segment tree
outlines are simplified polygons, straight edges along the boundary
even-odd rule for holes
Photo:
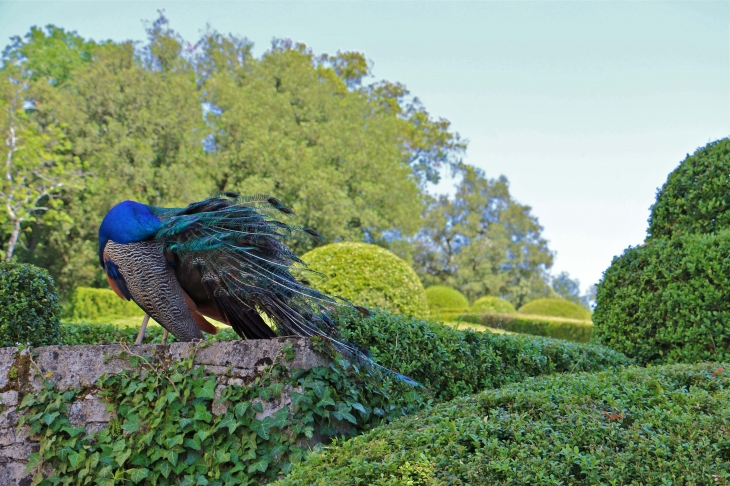
[[[550,295],[552,291],[546,283],[547,271],[552,264],[553,256],[541,234],[542,229],[535,217],[530,214],[530,207],[516,202],[510,197],[508,180],[503,176],[496,179],[487,179],[479,169],[466,165],[461,165],[462,179],[453,198],[443,196],[432,198],[424,216],[424,224],[415,241],[414,263],[425,285],[444,284],[458,289],[472,300],[484,295],[492,295],[508,298],[517,308],[530,300]]]
[[[5,139],[2,155],[4,166],[2,182],[0,186],[0,199],[5,213],[4,224],[7,230],[3,253],[5,261],[10,261],[14,254],[22,231],[38,220],[42,213],[62,207],[62,202],[58,198],[62,190],[75,188],[79,175],[68,156],[69,146],[58,124],[45,125],[39,122],[37,101],[26,98],[31,77],[25,67],[8,62],[0,72],[0,107],[2,132]]]

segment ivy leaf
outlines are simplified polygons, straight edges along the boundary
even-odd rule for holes
[[[312,383],[311,382],[311,387],[317,397],[321,399],[323,394],[325,390],[325,386],[324,382],[320,381],[316,381]]]
[[[365,409],[361,403],[356,402],[349,405],[353,406],[351,407],[359,411],[363,414],[365,414],[367,413]]]
[[[43,415],[43,420],[46,424],[46,425],[50,426],[59,415],[59,412],[54,412],[52,413],[47,413]]]
[[[162,463],[157,466],[157,468],[163,476],[167,479],[173,469],[172,465],[167,461],[163,461]]]
[[[263,420],[254,420],[250,427],[255,432],[262,438],[265,440],[269,439],[269,422],[267,419],[270,417],[268,417]],[[249,470],[250,473],[250,467]]]
[[[199,420],[208,423],[212,420],[212,415],[207,409],[205,405],[200,404],[195,406],[195,413],[192,420]]]
[[[257,402],[252,405],[253,410],[254,410],[257,412],[262,413],[263,411],[263,406],[261,402]]]
[[[196,387],[193,392],[196,398],[213,399],[215,395],[215,388],[216,384],[215,380],[211,379],[206,381],[202,387]]]
[[[228,433],[231,434],[239,427],[239,423],[232,414],[228,413],[218,424],[216,430],[226,427],[228,428]]]
[[[197,450],[201,450],[201,445],[199,439],[196,437],[192,437],[194,438],[185,439],[183,445],[192,449]]]
[[[132,449],[128,449],[116,457],[116,460],[120,467],[124,465],[124,464],[130,456],[132,452]]]
[[[136,484],[145,479],[149,476],[150,472],[147,468],[139,468],[137,469],[132,469],[127,471],[131,480]]]
[[[139,415],[133,414],[128,417],[126,422],[123,424],[121,428],[126,431],[131,433],[136,432],[141,427]]]
[[[288,406],[285,406],[274,413],[270,422],[271,426],[277,427],[280,429],[284,428],[285,426],[289,424],[289,415],[290,411]]]
[[[246,471],[250,474],[256,471],[260,471],[262,473],[264,473],[268,467],[269,463],[270,462],[264,459],[260,459],[260,460],[256,462],[251,464]]]
[[[235,406],[234,411],[237,418],[243,418],[245,413],[250,406],[251,406],[251,402],[247,401],[245,402],[240,402]]]

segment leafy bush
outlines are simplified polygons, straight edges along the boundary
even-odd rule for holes
[[[113,316],[144,316],[144,311],[132,301],[127,301],[119,297],[111,290],[107,289],[83,287],[77,287],[72,294],[69,304],[68,317],[73,320],[95,320],[106,317]]]
[[[470,309],[471,313],[498,313],[513,314],[517,312],[514,306],[508,300],[493,296],[483,296],[476,300],[472,305]]]
[[[518,312],[521,314],[527,314],[545,316],[560,317],[572,319],[587,320],[591,320],[591,311],[582,306],[563,299],[555,299],[548,298],[544,299],[538,299],[521,306]]]
[[[0,346],[5,347],[12,346],[18,343],[28,343],[33,346],[54,345],[58,341],[61,309],[54,282],[46,270],[29,264],[19,264],[7,262],[0,262]]]
[[[669,176],[666,182],[658,192],[656,201],[651,210],[648,233],[654,238],[695,233],[711,233],[730,227],[730,160],[730,139],[726,138],[711,143],[697,150],[692,156],[688,156]]]
[[[626,365],[630,362],[625,356],[602,346],[580,344],[540,337],[477,332],[470,330],[458,331],[442,324],[374,311],[370,318],[362,318],[358,313],[346,312],[336,317],[343,338],[368,348],[378,363],[414,379],[430,389],[438,400],[446,400],[480,391],[486,388],[494,388],[542,374],[576,371],[601,370],[614,366]]]
[[[276,485],[414,484],[431,485],[519,484],[550,485],[606,484],[635,485],[683,484],[702,485],[725,484],[730,480],[730,442],[726,426],[730,418],[730,373],[712,364],[678,365],[645,369],[637,368],[591,374],[559,375],[540,378],[441,404],[317,453]]]
[[[407,263],[392,253],[378,246],[362,243],[345,242],[326,245],[311,251],[301,257],[311,269],[323,275],[311,274],[311,282],[313,287],[323,292],[342,297],[357,305],[382,309],[392,312],[414,317],[427,317],[429,313],[424,290],[419,278]]]
[[[620,257],[615,258],[598,285],[596,309],[593,318],[595,326],[594,335],[601,342],[642,362],[664,363],[730,360],[730,258],[730,229],[716,234],[699,234],[655,239],[641,246],[627,249]]]
[[[515,314],[479,314],[479,323],[488,327],[503,329],[507,331],[548,337],[586,343],[590,341],[592,332],[594,327],[591,321],[547,317]]]
[[[445,309],[462,309],[470,307],[467,299],[462,293],[457,290],[446,286],[436,285],[427,288],[425,292],[427,303],[432,315],[435,315],[439,312]]]

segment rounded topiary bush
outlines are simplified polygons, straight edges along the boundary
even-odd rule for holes
[[[699,149],[692,155],[687,157],[668,177],[667,181],[658,192],[656,202],[651,209],[648,233],[651,238],[662,237],[692,233],[709,233],[730,227],[730,151],[730,139],[724,138]]]
[[[591,311],[582,306],[563,299],[556,299],[546,298],[532,301],[522,306],[518,312],[522,314],[528,314],[586,320],[591,319]]]
[[[56,344],[59,338],[60,319],[61,309],[54,282],[46,270],[29,264],[19,264],[0,261],[0,346],[5,347],[13,346],[18,343],[40,346]]]
[[[387,250],[375,245],[352,242],[343,242],[326,245],[315,249],[300,257],[310,268],[322,275],[312,273],[309,278],[313,287],[323,292],[341,297],[357,305],[385,310],[413,317],[427,317],[429,313],[424,290],[420,280],[413,269],[406,262]]]
[[[435,313],[445,309],[465,309],[469,307],[469,303],[467,299],[462,293],[457,290],[447,286],[436,285],[427,288],[425,292],[428,305],[431,312]]]
[[[661,363],[730,360],[730,251],[730,229],[714,234],[699,234],[655,239],[641,246],[627,249],[620,257],[615,258],[598,285],[596,310],[593,315],[595,339],[644,363]]]
[[[493,296],[483,296],[476,300],[472,305],[471,312],[478,313],[504,313],[508,314],[517,312],[515,308],[508,300]]]

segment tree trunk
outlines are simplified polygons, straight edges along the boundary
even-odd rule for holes
[[[18,220],[14,222],[13,228],[6,252],[5,259],[6,262],[11,259],[20,234],[21,226],[22,221]]]

